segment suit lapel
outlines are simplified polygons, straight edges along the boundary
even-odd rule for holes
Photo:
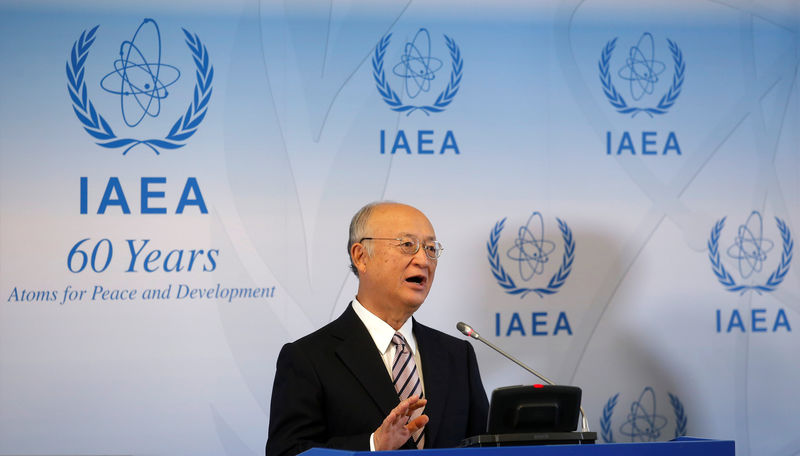
[[[335,335],[342,340],[335,353],[353,374],[380,410],[384,418],[400,402],[375,344],[368,331],[350,305],[346,310],[338,320]]]
[[[436,335],[426,327],[417,323],[415,319],[413,329],[417,342],[421,360],[425,395],[428,400],[424,413],[430,418],[426,431],[426,447],[430,448],[434,444],[437,433],[444,416],[444,408],[447,395],[447,385],[449,384],[447,354],[440,344],[436,339]]]

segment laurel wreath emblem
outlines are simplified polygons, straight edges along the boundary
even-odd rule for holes
[[[408,115],[417,110],[421,110],[426,114],[442,112],[452,101],[458,92],[461,81],[463,69],[463,61],[459,48],[453,39],[444,35],[450,55],[452,61],[450,79],[446,87],[438,96],[433,105],[408,105],[403,103],[398,95],[391,87],[386,78],[383,63],[386,50],[390,42],[391,32],[382,38],[376,47],[372,62],[373,77],[380,95],[393,111],[404,112]]]
[[[84,30],[73,45],[66,67],[69,93],[75,113],[87,133],[96,139],[98,145],[109,149],[124,148],[123,155],[137,145],[146,145],[158,155],[160,149],[176,149],[185,145],[185,141],[193,136],[206,114],[212,91],[212,84],[214,73],[213,67],[209,62],[208,50],[196,34],[194,35],[183,29],[187,45],[191,51],[196,67],[196,81],[193,98],[185,114],[179,117],[166,136],[162,139],[149,139],[119,138],[102,115],[98,113],[88,96],[84,74],[84,66],[90,49],[94,42],[98,25],[89,30]]]
[[[611,420],[614,408],[616,407],[618,399],[620,393],[616,393],[615,395],[611,396],[603,408],[600,422],[601,428],[601,437],[605,443],[614,443],[613,431],[611,427]],[[669,400],[674,412],[676,425],[674,433],[674,438],[685,436],[687,432],[687,424],[688,420],[686,416],[684,406],[676,395],[668,393]]]
[[[711,231],[710,238],[708,242],[709,254],[709,259],[711,263],[713,272],[721,284],[729,291],[734,292],[739,292],[741,296],[748,291],[755,291],[759,294],[774,291],[778,285],[782,283],[790,267],[793,254],[793,240],[789,229],[784,221],[777,217],[775,219],[782,238],[782,250],[780,263],[776,269],[768,278],[766,282],[762,285],[747,285],[737,284],[731,275],[725,268],[721,261],[718,246],[719,238],[725,223],[726,217],[722,217],[714,226]]]
[[[667,93],[662,96],[656,107],[639,107],[629,106],[622,95],[618,92],[612,82],[609,67],[610,58],[615,48],[617,37],[607,43],[602,52],[600,61],[598,62],[600,79],[604,93],[611,105],[619,112],[623,114],[629,114],[633,117],[642,112],[648,114],[651,118],[656,114],[665,114],[674,104],[680,95],[685,75],[685,65],[681,49],[672,41],[667,39],[674,64],[674,72],[671,85]]]
[[[614,407],[617,405],[617,401],[620,393],[615,393],[607,402],[603,408],[600,424],[601,424],[601,436],[606,443],[610,443],[614,442],[613,433],[611,426],[611,418],[613,414]]]
[[[676,421],[676,427],[674,437],[675,438],[681,437],[686,435],[687,419],[683,405],[680,401],[677,396],[670,393],[668,393],[669,399],[675,413]]]
[[[500,257],[498,253],[498,246],[500,235],[503,229],[506,218],[502,218],[494,227],[490,234],[490,238],[487,243],[488,257],[492,272],[499,285],[509,294],[518,295],[523,298],[530,293],[536,293],[541,299],[545,295],[555,294],[563,285],[570,274],[573,263],[575,250],[575,243],[570,229],[566,223],[557,218],[565,248],[561,264],[558,270],[550,279],[547,286],[543,288],[525,288],[517,287],[514,281],[506,272],[500,261]]]

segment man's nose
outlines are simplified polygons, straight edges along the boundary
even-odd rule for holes
[[[419,250],[413,255],[413,262],[419,264],[424,265],[428,265],[431,260],[427,255],[424,250],[424,246],[420,246]]]

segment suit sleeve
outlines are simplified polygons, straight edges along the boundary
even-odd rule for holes
[[[283,347],[278,357],[270,409],[270,419],[265,456],[293,456],[313,447],[320,447],[342,449],[357,451],[368,451],[370,433],[347,436],[331,436],[328,426],[328,419],[325,415],[325,390],[313,363],[305,353],[294,344],[289,343]]]
[[[469,407],[468,433],[467,437],[478,435],[486,433],[488,420],[488,399],[480,375],[475,352],[471,344],[466,343],[468,352],[467,357],[467,368],[469,380],[470,408]]]

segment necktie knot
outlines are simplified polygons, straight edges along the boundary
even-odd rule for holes
[[[396,332],[393,337],[391,342],[395,345],[397,350],[404,351],[406,346],[406,340],[403,335],[399,332]]]

